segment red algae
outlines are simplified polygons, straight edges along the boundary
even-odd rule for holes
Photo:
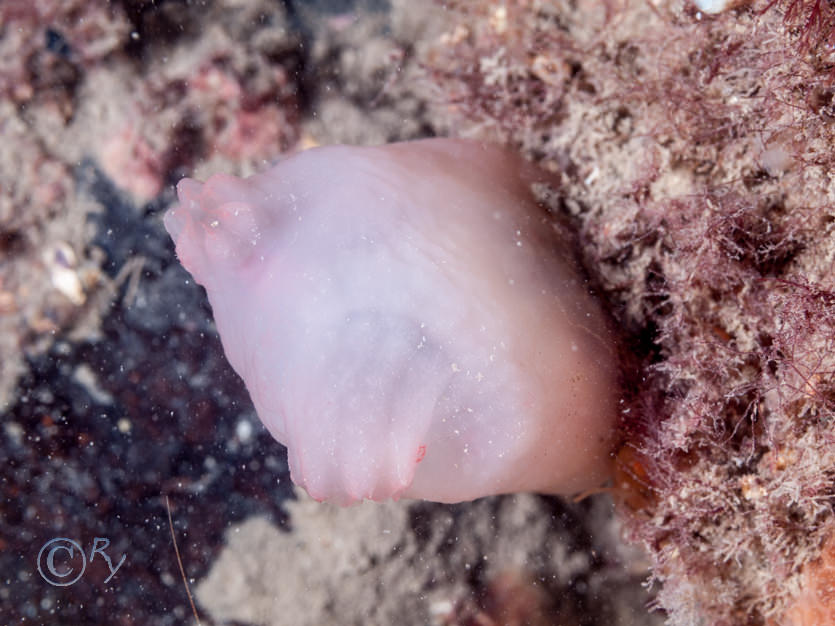
[[[486,3],[458,3],[461,25],[452,25],[428,61],[432,77],[446,91],[450,126],[463,134],[494,137],[516,147],[562,178],[561,194],[550,205],[580,231],[586,265],[624,334],[625,369],[636,372],[624,391],[615,491],[629,536],[646,547],[653,561],[653,580],[663,583],[657,601],[673,623],[763,624],[787,611],[800,587],[800,572],[819,557],[835,512],[835,389],[832,384],[835,367],[835,183],[835,98],[832,39],[835,8],[830,2],[798,1],[737,3],[737,8],[707,17],[691,3],[543,3],[520,1],[503,10]]]

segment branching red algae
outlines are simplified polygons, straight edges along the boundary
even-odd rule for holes
[[[552,207],[572,220],[581,235],[587,265],[626,336],[625,344],[641,363],[625,395],[616,489],[630,537],[645,544],[653,559],[653,579],[663,584],[657,600],[674,624],[832,624],[832,555],[835,494],[835,185],[831,172],[835,170],[835,4],[818,0],[756,2],[709,18],[689,3],[514,1],[497,8],[493,3],[457,3],[460,21],[439,41],[427,71],[442,90],[451,126],[460,133],[493,138],[517,147],[562,177],[561,194]]]

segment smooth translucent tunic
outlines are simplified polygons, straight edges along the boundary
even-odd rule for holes
[[[411,497],[450,502],[515,491],[574,492],[597,485],[608,476],[617,393],[614,350],[603,317],[573,265],[568,247],[543,209],[532,200],[529,185],[540,173],[498,148],[461,140],[436,139],[371,148],[327,147],[304,151],[247,180],[218,174],[203,184],[187,179],[178,184],[179,203],[164,217],[182,263],[206,289],[228,360],[245,381],[260,418],[275,437],[287,447],[293,480],[316,498],[345,504],[365,498]]]

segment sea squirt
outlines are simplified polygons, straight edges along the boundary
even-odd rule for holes
[[[334,146],[311,149],[286,158],[264,172],[245,179],[216,174],[202,184],[187,178],[178,184],[179,203],[164,216],[181,262],[207,291],[226,356],[246,384],[259,416],[276,439],[287,446],[292,479],[317,499],[347,504],[360,500],[406,497],[452,502],[517,491],[570,493],[596,486],[608,477],[617,398],[613,340],[597,302],[589,295],[564,234],[532,196],[530,186],[544,175],[521,159],[497,147],[466,140],[434,139],[371,147]]]

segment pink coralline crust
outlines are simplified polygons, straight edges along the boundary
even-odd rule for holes
[[[285,90],[290,81],[285,72],[280,66],[262,70],[263,74],[261,87],[266,93],[254,93],[248,90],[243,78],[224,66],[222,55],[218,55],[203,62],[187,82],[189,103],[194,109],[215,111],[215,115],[207,125],[205,142],[208,148],[208,158],[216,154],[236,162],[249,163],[276,157],[292,132],[289,128],[287,111],[272,102],[275,94]],[[258,105],[253,106],[253,99]]]
[[[108,174],[116,184],[137,198],[146,201],[158,194],[163,186],[163,156],[160,150],[155,150],[139,132],[135,121],[126,122],[119,132],[113,134],[100,148],[99,161],[104,172]]]
[[[182,263],[207,290],[228,359],[246,383],[259,415],[274,436],[287,446],[293,479],[315,498],[345,504],[364,499],[411,497],[453,502],[499,493],[527,490],[570,493],[596,486],[609,475],[617,388],[614,346],[603,318],[574,265],[568,241],[533,200],[529,186],[540,174],[509,153],[480,143],[437,139],[372,148],[327,147],[310,150],[282,160],[272,169],[247,179],[217,174],[203,184],[187,179],[178,185],[180,203],[164,217]]]
[[[277,156],[297,139],[295,90],[283,67],[270,65],[264,56],[237,46],[220,29],[211,30],[197,45],[182,45],[170,52],[170,62],[149,70],[147,80],[129,88],[134,92],[129,106],[113,112],[104,139],[93,147],[102,169],[138,202],[147,202],[161,191],[170,173],[184,166],[191,168],[202,161],[210,162],[213,169],[224,166],[237,171],[251,171]],[[257,70],[254,78],[249,74],[255,66]]]

